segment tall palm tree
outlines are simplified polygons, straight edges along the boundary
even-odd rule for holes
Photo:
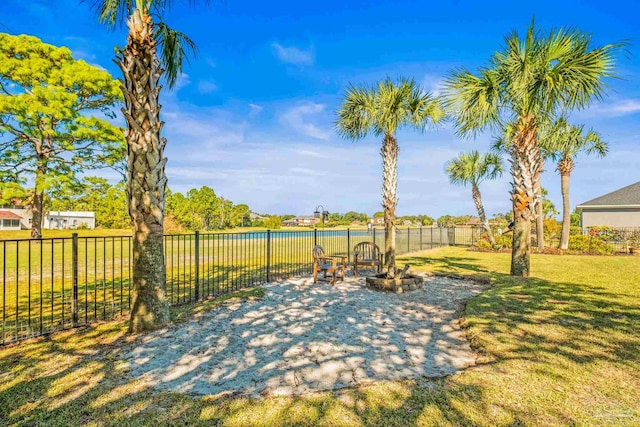
[[[447,162],[446,167],[450,182],[457,185],[464,185],[471,184],[472,194],[481,223],[487,234],[492,245],[496,244],[494,236],[486,217],[479,189],[479,184],[483,181],[487,179],[493,180],[501,176],[503,171],[501,158],[497,155],[492,153],[482,154],[475,150],[469,153],[461,153],[458,157]]]
[[[368,133],[383,137],[381,152],[383,163],[383,207],[385,226],[385,261],[388,277],[395,277],[395,229],[397,197],[397,159],[399,149],[395,134],[400,127],[409,126],[419,131],[424,131],[428,123],[438,123],[443,116],[439,100],[423,90],[412,80],[401,78],[395,82],[388,78],[371,87],[350,85],[346,92],[344,101],[338,112],[336,125],[337,131],[342,137],[353,140],[363,139]]]
[[[578,155],[583,153],[587,155],[594,154],[599,157],[605,157],[608,152],[608,144],[602,139],[600,134],[590,129],[585,135],[583,125],[571,125],[567,122],[566,118],[562,117],[556,121],[550,129],[547,135],[547,143],[552,157],[557,163],[557,170],[561,177],[561,189],[563,200],[563,216],[560,249],[568,249],[569,238],[570,234],[570,219],[571,215],[569,199],[569,182],[571,173],[575,166],[575,160]]]
[[[127,123],[126,139],[128,146],[127,165],[128,207],[133,226],[132,293],[132,311],[129,331],[134,332],[159,328],[169,322],[169,306],[166,296],[166,275],[163,248],[163,226],[166,182],[164,148],[167,140],[160,134],[163,124],[160,118],[160,80],[162,75],[170,87],[174,85],[182,69],[187,53],[196,53],[195,46],[191,40],[183,34],[168,27],[161,17],[172,5],[172,0],[95,0],[94,4],[100,22],[112,27],[126,21],[128,28],[127,45],[117,51],[117,62],[123,73],[121,87],[125,100],[125,106],[122,110]]]
[[[545,139],[538,136],[537,138],[540,145],[540,153],[539,162],[536,174],[533,179],[534,183],[535,205],[536,235],[536,243],[538,248],[541,249],[545,247],[544,227],[543,196],[544,190],[541,186],[540,177],[544,169],[544,163],[549,156],[549,151],[545,149]],[[513,125],[508,123],[499,136],[494,139],[491,149],[496,152],[510,154],[511,144],[513,137]],[[538,123],[538,127],[546,128],[546,121],[542,123]]]
[[[586,107],[595,99],[601,99],[605,92],[604,78],[613,75],[614,53],[622,44],[611,44],[592,48],[590,36],[575,30],[558,29],[544,36],[536,31],[533,21],[523,39],[515,32],[506,37],[506,46],[491,57],[489,67],[479,69],[478,73],[474,74],[464,69],[454,71],[447,79],[444,93],[446,107],[453,118],[458,133],[463,136],[472,136],[488,129],[502,131],[507,123],[511,124],[509,152],[511,156],[512,194],[514,221],[511,274],[528,277],[530,269],[530,248],[531,222],[535,217],[535,209],[540,197],[536,189],[536,179],[541,169],[541,154],[538,142],[538,130],[540,123],[561,112]]]

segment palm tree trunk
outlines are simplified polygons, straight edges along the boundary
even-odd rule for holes
[[[511,168],[513,180],[512,185],[512,195],[514,220],[512,254],[511,275],[529,277],[530,271],[531,223],[535,217],[534,211],[536,202],[535,179],[539,163],[540,152],[535,140],[536,130],[533,122],[524,118],[521,130],[514,139],[512,151]]]
[[[128,145],[127,168],[128,205],[133,227],[133,270],[132,309],[129,331],[134,332],[156,329],[170,322],[169,307],[166,295],[166,275],[163,250],[163,222],[166,182],[165,169],[166,159],[162,155],[167,140],[161,137],[162,123],[159,119],[160,108],[158,82],[162,72],[156,54],[156,43],[153,37],[153,25],[151,16],[137,8],[128,21],[129,34],[127,46],[117,57],[124,76],[122,86],[126,108],[122,109],[128,125],[126,136]]]
[[[487,219],[481,198],[481,194],[478,187],[476,183],[472,183],[472,194],[481,223],[488,235],[489,240],[492,246],[496,245],[495,239]]]
[[[571,215],[570,208],[569,191],[570,169],[566,170],[561,170],[561,189],[563,201],[563,216],[560,245],[559,248],[564,250],[568,249],[569,242],[570,236],[570,225]]]
[[[381,153],[383,160],[383,207],[385,226],[385,264],[390,278],[395,277],[396,264],[395,263],[395,227],[396,219],[395,212],[397,204],[397,160],[399,148],[396,140],[392,134],[386,132],[383,142]]]
[[[540,182],[540,177],[542,170],[542,165],[540,165],[540,169],[535,177],[535,190],[537,199],[536,206],[536,234],[537,248],[542,250],[545,246],[544,227],[544,219],[542,207],[542,190]]]

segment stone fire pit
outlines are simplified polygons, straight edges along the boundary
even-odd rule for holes
[[[416,275],[406,274],[401,277],[403,278],[397,277],[393,279],[388,279],[386,273],[368,277],[367,276],[366,281],[367,287],[377,291],[401,293],[421,289],[423,284],[423,277]]]

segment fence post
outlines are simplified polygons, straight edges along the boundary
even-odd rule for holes
[[[348,263],[350,263],[350,247],[351,249],[350,240],[350,228],[347,228],[347,253]]]
[[[271,271],[270,273],[271,261],[270,253],[271,251],[271,230],[267,229],[267,235],[266,262],[266,274],[267,282],[271,282]]]
[[[377,228],[373,227],[373,242],[375,245],[376,241],[376,229]]]
[[[200,259],[199,252],[200,232],[195,230],[195,299],[197,302],[200,298],[200,289],[199,270],[200,272],[199,263]]]
[[[474,240],[475,228],[473,225],[471,228],[471,246],[474,246]]]
[[[72,320],[73,326],[76,326],[78,322],[78,233],[72,233],[72,275],[73,297],[71,302],[72,306]]]
[[[317,229],[318,228],[314,227],[314,245],[315,247],[318,243],[317,242]]]
[[[433,224],[431,227],[430,247],[432,250],[433,248]]]
[[[410,227],[407,227],[407,253],[410,253]]]
[[[423,248],[423,233],[422,226],[421,224],[419,230],[420,238],[420,245],[419,250],[421,251]]]

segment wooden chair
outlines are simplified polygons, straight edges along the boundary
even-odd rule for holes
[[[326,280],[328,272],[332,275],[331,280],[332,285],[335,285],[336,276],[341,272],[341,280],[344,281],[346,265],[346,257],[340,256],[327,256],[322,246],[316,245],[313,249],[313,268],[314,284],[317,283],[317,278],[318,272],[323,272],[323,278]]]
[[[358,266],[377,266],[378,273],[381,273],[383,262],[383,255],[377,245],[372,242],[361,242],[354,246],[354,276],[358,278]]]

